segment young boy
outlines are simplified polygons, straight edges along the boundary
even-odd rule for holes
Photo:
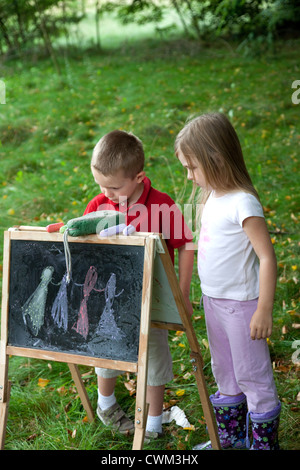
[[[125,214],[127,225],[131,224],[137,231],[163,233],[172,260],[174,263],[174,249],[178,249],[179,283],[190,313],[192,315],[192,308],[189,298],[190,284],[192,275],[194,254],[193,249],[187,249],[187,243],[192,242],[192,234],[184,222],[182,214],[169,196],[152,188],[150,180],[146,176],[144,170],[144,151],[141,141],[133,134],[117,130],[109,133],[100,139],[94,149],[91,162],[91,170],[96,183],[100,186],[101,193],[90,201],[84,213],[85,214],[99,210],[116,210]],[[165,384],[173,378],[171,357],[168,344],[168,331],[151,327],[149,338],[149,346],[147,400],[149,404],[149,410],[146,430],[146,434],[156,438],[162,431],[162,415]],[[133,422],[129,420],[116,401],[114,391],[117,377],[121,372],[107,369],[95,368],[98,376],[98,394],[97,415],[105,425],[113,425],[115,429],[124,434],[132,434],[134,430]]]

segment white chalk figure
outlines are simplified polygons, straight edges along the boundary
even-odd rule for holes
[[[63,328],[66,333],[68,324],[68,308],[67,287],[68,283],[67,278],[67,273],[64,274],[59,290],[52,306],[51,313],[53,319],[59,328]]]
[[[113,340],[121,340],[125,336],[116,323],[113,315],[114,311],[112,307],[115,298],[122,294],[123,290],[116,295],[116,274],[112,273],[107,283],[105,290],[105,299],[106,303],[99,322],[96,333],[103,337]]]
[[[44,323],[45,309],[48,291],[48,286],[51,281],[54,270],[53,266],[47,266],[43,271],[41,277],[41,281],[39,285],[23,306],[22,309],[22,313],[24,322],[26,325],[26,316],[29,316],[31,323],[31,327],[35,336],[37,336],[41,327]]]

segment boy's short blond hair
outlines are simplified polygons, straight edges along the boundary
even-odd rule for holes
[[[116,174],[118,171],[123,170],[124,176],[133,179],[144,167],[144,152],[141,140],[134,135],[134,134],[119,130],[115,130],[103,136],[96,145],[93,151],[91,165],[93,167],[105,176]]]

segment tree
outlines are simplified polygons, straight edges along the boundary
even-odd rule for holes
[[[0,42],[2,51],[9,55],[12,54],[21,54],[24,49],[32,47],[35,44],[44,44],[53,61],[54,59],[54,52],[52,44],[53,39],[63,34],[67,34],[69,24],[77,23],[83,18],[83,14],[78,8],[78,0],[0,0]]]

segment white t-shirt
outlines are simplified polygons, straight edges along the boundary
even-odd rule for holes
[[[258,200],[251,194],[243,192],[237,192],[229,193],[221,197],[215,197],[212,191],[205,205],[202,215],[200,237],[198,245],[198,270],[201,283],[202,293],[210,297],[231,299],[243,301],[257,298],[259,293],[259,261],[247,236],[242,227],[244,219],[253,216],[264,217],[262,207]]]

